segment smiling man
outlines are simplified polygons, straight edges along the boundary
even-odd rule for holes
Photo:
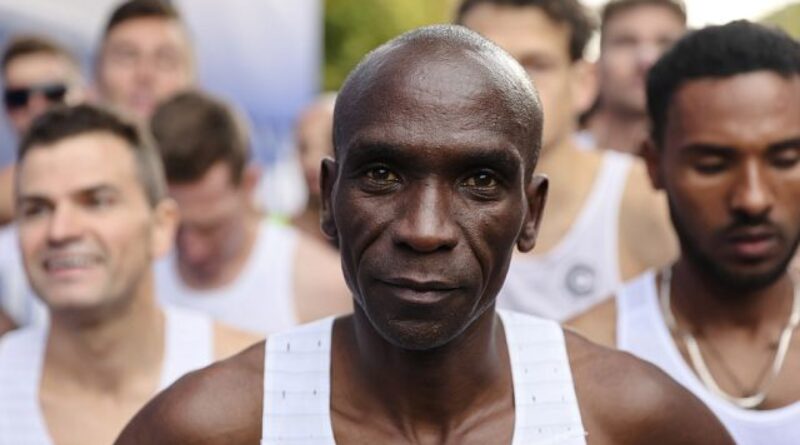
[[[175,204],[166,197],[163,173],[157,152],[132,125],[103,110],[88,106],[51,110],[35,122],[20,147],[16,196],[19,210],[16,218],[23,259],[29,280],[50,311],[48,326],[33,326],[7,334],[0,340],[0,445],[34,444],[38,445],[109,444],[134,413],[159,390],[187,372],[237,352],[253,340],[249,337],[215,325],[207,318],[182,310],[158,307],[154,296],[152,263],[171,246],[177,219]]]
[[[800,312],[800,284],[786,270],[800,239],[800,45],[783,33],[745,22],[734,22],[724,26],[706,28],[683,39],[654,66],[648,80],[648,102],[654,129],[648,155],[653,183],[667,192],[674,226],[679,236],[682,254],[676,263],[658,273],[647,273],[627,285],[616,297],[575,321],[575,325],[593,339],[631,352],[661,367],[709,405],[740,444],[797,444],[800,430],[800,342],[796,341]]]
[[[354,443],[517,444],[550,443],[569,444],[729,444],[722,427],[698,401],[654,368],[625,355],[600,348],[548,321],[512,312],[495,312],[494,301],[506,275],[513,248],[532,249],[547,190],[547,179],[532,173],[541,144],[542,112],[538,97],[523,69],[508,54],[480,36],[459,26],[436,26],[409,32],[374,51],[353,71],[339,94],[334,115],[335,160],[323,161],[323,231],[340,243],[344,274],[356,301],[353,315],[327,319],[270,337],[267,343],[182,380],[146,407],[125,431],[117,444],[350,444]]]

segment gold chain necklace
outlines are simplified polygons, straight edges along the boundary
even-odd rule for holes
[[[693,367],[705,386],[718,396],[742,408],[751,409],[759,407],[765,400],[768,392],[775,379],[780,372],[788,352],[794,330],[800,323],[800,287],[796,283],[794,287],[792,310],[788,321],[779,338],[777,350],[768,374],[762,378],[761,389],[749,396],[743,397],[732,396],[720,388],[706,364],[694,335],[678,327],[671,307],[671,280],[672,270],[669,266],[662,269],[659,291],[659,298],[666,323],[671,332],[683,340]]]

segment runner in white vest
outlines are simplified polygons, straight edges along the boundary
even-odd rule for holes
[[[549,200],[558,204],[549,207],[539,232],[536,251],[516,254],[512,260],[505,284],[498,297],[498,307],[562,321],[583,312],[611,295],[625,279],[633,278],[649,268],[665,265],[675,258],[676,244],[670,230],[666,202],[663,196],[650,187],[644,163],[634,156],[603,150],[587,151],[579,148],[574,136],[578,116],[588,108],[595,95],[590,65],[583,55],[594,29],[589,11],[577,0],[462,0],[457,16],[457,22],[479,33],[510,53],[526,70],[536,85],[541,98],[545,116],[542,147],[537,170],[549,177]]]
[[[169,195],[177,202],[181,215],[175,253],[159,265],[156,276],[156,289],[164,302],[202,311],[222,322],[241,329],[267,334],[326,316],[348,312],[351,307],[350,294],[341,276],[339,255],[332,247],[291,227],[274,217],[265,218],[255,205],[253,193],[259,179],[259,168],[249,163],[250,153],[248,135],[235,112],[225,102],[198,91],[188,91],[176,95],[160,105],[152,118],[151,129],[165,165]]]
[[[344,275],[355,297],[354,314],[322,321],[276,335],[228,361],[182,379],[148,405],[123,432],[117,444],[334,444],[436,443],[451,444],[731,444],[723,428],[700,402],[655,368],[623,354],[598,347],[550,322],[526,315],[494,311],[495,298],[503,282],[514,247],[531,250],[546,196],[547,179],[532,173],[541,140],[542,110],[531,82],[517,62],[494,44],[461,26],[435,26],[409,32],[373,52],[350,75],[339,95],[334,118],[336,159],[322,162],[323,231],[340,245]]]
[[[787,270],[800,238],[800,44],[781,32],[743,21],[709,28],[690,34],[653,67],[647,86],[654,132],[648,155],[654,182],[666,191],[671,204],[673,222],[680,239],[682,254],[676,263],[657,274],[649,272],[624,287],[610,303],[604,304],[574,321],[575,327],[599,342],[619,347],[657,365],[708,404],[739,444],[790,445],[800,443],[800,341],[797,330],[800,319],[800,281]]]
[[[157,153],[138,132],[134,125],[91,105],[51,110],[35,123],[21,144],[16,195],[18,205],[17,228],[24,266],[32,287],[49,309],[49,322],[6,334],[0,341],[0,445],[106,445],[112,442],[129,418],[159,390],[189,371],[208,365],[215,359],[233,354],[255,339],[249,336],[213,325],[209,318],[182,309],[159,309],[153,290],[153,262],[170,248],[178,218],[174,203],[165,198],[164,178]]]

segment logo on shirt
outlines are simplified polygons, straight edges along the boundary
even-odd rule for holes
[[[571,267],[567,273],[565,279],[565,283],[566,287],[571,294],[576,297],[584,297],[592,294],[596,286],[597,275],[594,268],[586,264],[576,264]]]

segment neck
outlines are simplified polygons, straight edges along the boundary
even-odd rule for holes
[[[647,137],[648,124],[646,114],[640,113],[621,113],[605,108],[600,108],[590,119],[587,126],[594,138],[597,148],[615,150],[635,154],[639,153],[641,144]]]
[[[49,374],[60,376],[59,381],[86,388],[92,388],[100,392],[121,392],[129,381],[140,381],[143,376],[160,374],[164,353],[165,323],[163,314],[156,304],[152,292],[147,295],[136,296],[131,303],[115,312],[87,321],[52,313],[45,363]]]
[[[788,272],[774,282],[762,288],[751,290],[743,290],[719,281],[716,277],[711,276],[700,267],[682,256],[673,268],[672,305],[677,317],[686,319],[691,326],[699,332],[742,330],[754,333],[767,329],[781,329],[785,326],[792,308],[794,293],[794,287]]]
[[[248,208],[242,218],[242,224],[239,228],[243,234],[234,253],[212,273],[203,273],[193,269],[191,265],[178,262],[178,270],[183,282],[190,287],[203,290],[216,289],[236,281],[246,266],[256,244],[260,229],[260,225],[263,215],[254,208]]]
[[[384,412],[391,422],[407,436],[414,437],[426,432],[436,435],[444,435],[456,425],[462,424],[470,413],[491,411],[506,401],[512,406],[510,367],[504,332],[492,306],[456,339],[444,346],[428,351],[410,351],[401,349],[387,342],[372,326],[364,313],[356,305],[352,333],[355,346],[353,366],[360,382],[365,383],[366,389],[362,393],[364,406]]]

